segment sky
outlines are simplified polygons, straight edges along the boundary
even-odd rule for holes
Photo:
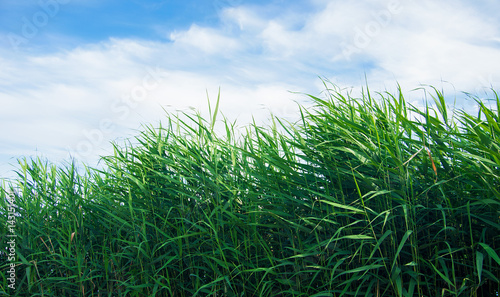
[[[463,0],[422,1],[402,0],[269,0],[265,1],[235,0],[0,0],[0,178],[14,178],[18,158],[41,158],[57,164],[65,164],[73,160],[97,167],[99,156],[112,154],[111,141],[122,143],[138,134],[143,124],[158,125],[168,112],[173,114],[181,112],[208,114],[208,100],[215,102],[220,90],[220,110],[227,118],[243,127],[252,121],[265,124],[272,114],[292,122],[298,117],[298,104],[306,106],[310,103],[306,94],[322,96],[324,90],[323,79],[354,94],[367,84],[371,91],[394,92],[399,84],[409,103],[422,107],[426,96],[420,87],[430,85],[444,91],[449,104],[474,112],[473,100],[467,99],[464,93],[471,93],[487,99],[492,97],[491,89],[500,90],[500,2],[496,0],[467,1]]]

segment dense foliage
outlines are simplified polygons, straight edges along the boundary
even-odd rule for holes
[[[407,103],[401,94],[380,93],[375,98],[366,90],[360,99],[328,88],[324,99],[309,95],[315,107],[300,110],[301,121],[290,125],[274,117],[272,127],[249,126],[245,133],[235,133],[234,125],[225,120],[221,122],[226,133],[215,133],[217,107],[208,121],[198,115],[168,116],[166,124],[158,128],[147,126],[137,138],[139,145],[115,146],[115,155],[104,157],[105,169],[89,169],[79,174],[74,166],[59,168],[38,160],[21,160],[17,181],[2,184],[0,212],[7,214],[9,194],[14,198],[17,209],[16,224],[16,290],[9,289],[7,252],[0,255],[0,295],[29,296],[498,296],[500,269],[500,127],[500,100],[494,91],[493,109],[477,98],[478,115],[448,110],[442,93],[431,88],[433,103],[420,110]],[[0,220],[2,239],[9,232],[6,214]]]

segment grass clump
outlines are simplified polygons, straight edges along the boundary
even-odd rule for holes
[[[1,212],[8,212],[7,195],[14,197],[17,208],[16,290],[9,289],[7,271],[11,267],[5,253],[0,256],[0,292],[14,296],[485,296],[498,294],[500,269],[499,207],[500,189],[499,169],[500,159],[499,97],[495,95],[496,109],[489,108],[477,98],[478,115],[460,111],[449,114],[442,93],[433,88],[433,104],[419,110],[406,102],[402,94],[379,93],[376,99],[366,90],[359,99],[328,85],[324,99],[309,95],[315,106],[309,109],[300,108],[301,121],[288,125],[275,117],[270,128],[251,124],[243,134],[235,133],[234,124],[222,120],[225,133],[215,133],[217,108],[208,121],[199,115],[171,116],[158,128],[147,126],[137,138],[139,145],[115,146],[114,154],[103,158],[105,169],[88,169],[80,175],[72,164],[62,169],[38,160],[22,160],[17,181],[3,184],[0,193]],[[7,233],[7,215],[0,218],[2,236]]]

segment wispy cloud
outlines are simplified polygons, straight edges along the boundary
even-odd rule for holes
[[[221,86],[222,111],[230,117],[237,118],[242,125],[254,118],[264,122],[270,112],[292,119],[295,111],[294,99],[305,103],[306,97],[290,93],[294,91],[318,94],[323,88],[317,76],[323,76],[343,87],[364,85],[365,74],[372,89],[393,88],[398,81],[407,91],[422,83],[440,85],[442,79],[451,82],[457,90],[473,92],[490,85],[498,88],[500,79],[500,22],[495,16],[499,3],[486,1],[475,3],[464,1],[337,1],[315,0],[289,5],[281,1],[258,4],[243,1],[211,5],[224,8],[217,13],[218,20],[209,24],[194,21],[188,26],[170,27],[155,19],[142,25],[160,37],[154,39],[142,36],[117,37],[112,35],[98,41],[65,34],[48,24],[42,29],[44,36],[58,36],[48,50],[37,51],[37,36],[20,45],[16,52],[7,38],[12,30],[0,30],[0,101],[2,105],[0,112],[0,144],[0,166],[8,162],[8,156],[15,157],[37,150],[52,160],[67,159],[69,153],[94,164],[98,155],[110,150],[109,140],[132,136],[141,123],[156,123],[165,116],[162,107],[172,112],[193,108],[206,111],[206,91],[213,100]],[[143,9],[165,9],[169,4],[153,0]],[[51,20],[65,19],[61,1],[60,10]],[[63,36],[68,40],[80,39],[78,46],[68,46]],[[67,2],[67,10],[74,9],[72,2]],[[21,37],[23,31],[14,31]],[[30,14],[38,10],[31,7]]]

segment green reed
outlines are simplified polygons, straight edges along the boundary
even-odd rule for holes
[[[314,103],[313,108],[299,108],[300,121],[289,124],[275,117],[268,128],[253,123],[242,133],[237,132],[234,124],[225,119],[218,121],[218,102],[207,121],[198,114],[169,115],[160,127],[146,126],[136,139],[137,144],[115,145],[114,154],[103,158],[104,169],[86,168],[82,174],[71,164],[61,169],[40,160],[20,160],[17,181],[1,184],[0,212],[7,213],[7,192],[13,192],[17,207],[16,290],[9,289],[7,256],[0,254],[0,293],[15,296],[493,296],[499,292],[500,158],[499,98],[493,91],[495,108],[488,108],[485,102],[473,96],[479,110],[477,115],[447,109],[444,95],[432,87],[427,89],[433,100],[422,110],[406,102],[401,92],[371,94],[367,87],[358,99],[327,84],[324,98],[307,95]],[[1,234],[7,234],[7,216],[0,216]]]

